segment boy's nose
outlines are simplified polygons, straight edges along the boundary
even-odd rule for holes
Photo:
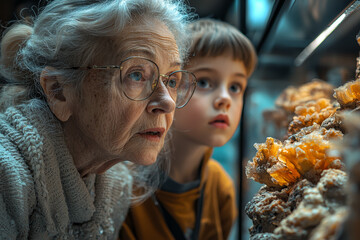
[[[218,109],[223,109],[227,111],[230,108],[231,104],[231,97],[228,92],[227,89],[220,89],[220,92],[217,98],[215,99],[214,104],[215,108]]]

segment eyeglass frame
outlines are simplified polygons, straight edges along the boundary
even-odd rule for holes
[[[184,107],[189,102],[195,91],[197,86],[197,79],[195,75],[193,73],[186,70],[180,70],[174,71],[167,75],[165,74],[160,74],[160,71],[158,66],[155,62],[150,59],[140,56],[130,56],[121,61],[119,65],[107,65],[101,66],[95,65],[84,67],[73,67],[63,68],[63,69],[84,70],[98,69],[102,70],[115,69],[120,69],[120,78],[121,84],[123,84],[122,73],[121,75],[122,68],[122,64],[130,59],[136,58],[143,59],[149,61],[154,64],[157,69],[158,75],[155,86],[151,93],[146,97],[142,99],[138,99],[138,100],[130,98],[122,88],[122,90],[125,96],[129,99],[133,101],[142,101],[147,99],[150,98],[157,88],[160,80],[160,77],[168,79],[165,81],[162,80],[166,88],[169,81],[170,76],[178,72],[184,72],[189,74],[193,76],[194,80],[191,84],[194,86],[189,98],[184,104],[180,106],[175,107],[179,109]]]

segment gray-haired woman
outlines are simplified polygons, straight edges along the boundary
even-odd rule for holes
[[[190,72],[180,71],[186,48],[184,26],[189,18],[185,5],[175,1],[159,0],[54,0],[35,18],[33,26],[16,24],[7,31],[1,42],[1,73],[9,82],[2,87],[0,125],[0,239],[114,239],[129,207],[132,181],[136,173],[131,171],[133,165],[149,165],[154,163],[163,144],[165,136],[172,122],[175,107],[183,107],[191,97],[195,87],[195,78]],[[139,172],[141,176],[151,176],[145,172]]]

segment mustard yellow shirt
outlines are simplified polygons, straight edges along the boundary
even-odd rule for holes
[[[201,177],[199,186],[182,193],[176,193],[162,190],[158,190],[155,194],[157,199],[176,221],[182,229],[184,233],[195,226],[196,202],[200,195],[201,188],[205,185],[201,222],[199,235],[199,239],[214,239],[218,240],[227,239],[233,224],[237,216],[236,197],[234,185],[231,179],[219,163],[210,158],[212,153],[212,149],[204,155],[201,171]],[[149,198],[140,205],[130,208],[129,212],[120,232],[120,240],[131,240],[135,239],[140,240],[152,239],[161,240],[169,240],[174,239],[170,231],[158,206],[155,205],[153,198]]]

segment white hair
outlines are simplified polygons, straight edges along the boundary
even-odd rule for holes
[[[122,34],[122,32],[127,25],[136,19],[155,19],[164,23],[173,34],[179,49],[180,56],[184,61],[188,47],[188,39],[185,32],[186,26],[193,16],[188,7],[183,2],[174,0],[53,0],[44,7],[40,14],[33,19],[33,26],[22,22],[13,25],[4,33],[1,45],[0,73],[8,81],[2,88],[2,93],[0,97],[0,109],[4,109],[9,105],[14,105],[33,98],[37,98],[46,101],[39,83],[40,75],[46,66],[50,66],[57,70],[55,74],[63,76],[64,81],[78,90],[87,72],[79,70],[75,71],[64,68],[79,66],[90,66],[95,59],[106,57],[104,49],[104,42]],[[151,191],[145,191],[143,196],[147,196],[161,182],[160,169],[168,169],[167,163],[160,161],[152,166],[132,166],[133,174],[136,183],[141,187]]]
[[[38,16],[34,18],[33,26],[20,23],[10,27],[3,37],[1,44],[1,68],[0,72],[6,79],[8,83],[23,86],[28,90],[23,93],[29,95],[25,98],[32,98],[42,96],[42,91],[39,85],[39,79],[42,71],[47,65],[57,69],[56,74],[62,75],[67,82],[78,88],[86,74],[84,71],[78,71],[60,70],[67,67],[80,66],[88,66],[93,61],[104,55],[104,41],[120,35],[127,24],[137,18],[143,18],[156,19],[162,22],[167,26],[174,36],[179,49],[180,57],[185,58],[188,46],[185,31],[185,27],[192,15],[188,13],[188,7],[180,1],[170,0],[54,0],[48,4]]]

